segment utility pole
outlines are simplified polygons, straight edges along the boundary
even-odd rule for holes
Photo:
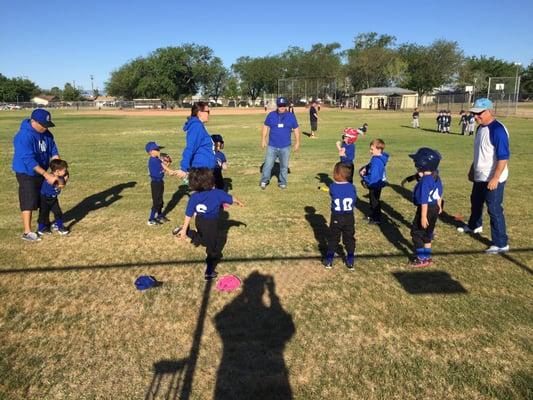
[[[91,74],[90,76],[91,82],[91,89],[94,94],[94,84],[93,86],[94,75]]]

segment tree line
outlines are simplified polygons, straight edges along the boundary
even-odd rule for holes
[[[186,44],[158,49],[143,57],[135,58],[114,70],[105,85],[106,94],[128,100],[139,98],[158,98],[176,101],[198,94],[217,100],[221,97],[235,99],[242,97],[254,100],[264,93],[277,93],[279,78],[328,78],[338,80],[339,95],[348,95],[362,89],[379,86],[398,86],[413,90],[422,95],[432,92],[436,88],[446,85],[462,90],[466,85],[474,85],[478,93],[487,90],[489,76],[511,77],[519,73],[521,77],[521,92],[533,94],[533,62],[525,68],[510,62],[490,56],[466,56],[457,42],[439,39],[427,45],[412,43],[398,43],[394,36],[369,32],[355,36],[352,48],[342,49],[339,43],[313,44],[309,50],[292,46],[280,54],[261,57],[240,56],[228,69],[209,47],[196,44]],[[0,101],[28,101],[31,96],[43,91],[28,79],[16,78],[9,79],[0,74]],[[81,92],[67,82],[63,90],[52,88],[48,93],[56,95],[62,100],[79,100]]]

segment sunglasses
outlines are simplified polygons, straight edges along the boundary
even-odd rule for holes
[[[210,114],[210,110],[209,109],[207,110],[201,110],[201,112],[206,112],[204,113]]]
[[[485,112],[487,110],[483,110],[483,111],[475,113],[472,114],[475,116],[479,116]]]

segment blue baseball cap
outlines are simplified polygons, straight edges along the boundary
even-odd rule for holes
[[[159,150],[165,147],[163,146],[158,145],[156,142],[150,141],[152,142],[148,142],[145,147],[146,152],[149,152],[153,150]]]
[[[286,106],[287,106],[288,103],[286,98],[282,97],[278,97],[276,100],[276,103],[277,107]]]
[[[487,98],[480,98],[475,101],[475,102],[473,106],[469,111],[475,113],[479,113],[488,109],[494,109],[493,102]]]
[[[54,127],[55,125],[52,121],[50,112],[44,109],[35,109],[32,113],[30,118],[38,123],[45,128]]]
[[[136,279],[134,283],[137,289],[142,291],[153,287],[161,286],[163,282],[157,281],[157,279],[153,276],[141,275]]]

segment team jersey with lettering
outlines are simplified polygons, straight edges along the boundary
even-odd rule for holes
[[[329,191],[331,198],[331,209],[332,213],[339,214],[350,214],[354,212],[355,205],[356,201],[356,190],[354,185],[348,182],[344,182],[340,183],[334,181],[329,187]]]
[[[264,124],[270,128],[269,137],[269,146],[277,148],[283,148],[291,145],[291,131],[299,126],[294,113],[285,112],[281,113],[276,110],[269,113],[266,118]]]
[[[214,219],[218,218],[221,206],[225,203],[229,204],[233,204],[233,197],[222,190],[218,189],[212,189],[207,191],[195,192],[191,195],[187,205],[185,215],[191,218],[195,213],[199,216],[209,219]]]
[[[443,186],[440,177],[435,177],[432,175],[425,175],[420,178],[413,191],[413,202],[415,205],[432,204],[437,204],[438,200],[442,198],[443,192]]]

